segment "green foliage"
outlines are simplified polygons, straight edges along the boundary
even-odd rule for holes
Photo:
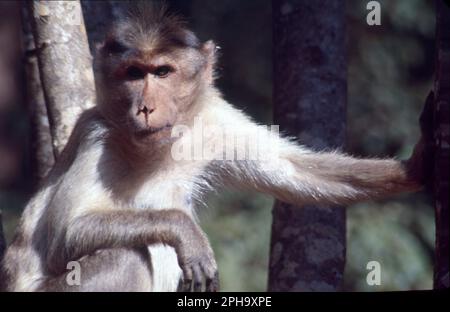
[[[381,26],[366,26],[361,14],[365,14],[365,1],[348,1],[349,38],[348,111],[349,152],[360,155],[383,156],[388,155],[400,158],[408,158],[419,136],[418,117],[426,97],[432,86],[434,58],[434,18],[433,3],[429,1],[414,0],[380,1],[382,12]],[[421,195],[408,195],[403,200],[395,201],[362,203],[348,208],[348,248],[345,281],[345,289],[370,291],[390,290],[426,289],[432,287],[432,257],[434,242],[434,215],[430,204]],[[367,273],[366,264],[372,260],[380,261],[382,273],[382,286],[368,286],[365,279]]]
[[[267,287],[267,273],[270,238],[271,217],[270,210],[274,200],[270,197],[260,194],[253,194],[230,192],[226,192],[219,197],[215,196],[209,201],[210,208],[202,212],[202,224],[210,239],[215,251],[218,264],[222,290],[229,291],[265,291]]]
[[[356,205],[348,209],[348,219],[347,260],[345,286],[345,290],[376,291],[384,291],[418,289],[428,289],[432,287],[432,267],[431,258],[434,235],[434,218],[433,211],[421,201],[416,202],[410,201],[391,201],[383,203],[369,203]],[[369,286],[366,282],[367,271],[366,266],[368,262],[373,260],[378,261],[381,267],[381,286]]]

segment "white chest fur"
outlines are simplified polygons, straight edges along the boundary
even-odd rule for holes
[[[148,249],[150,253],[152,265],[152,291],[159,292],[171,292],[176,291],[182,274],[182,271],[178,264],[177,256],[175,250],[171,247],[160,245],[151,245]]]
[[[133,206],[142,209],[180,209],[192,216],[194,215],[191,199],[194,185],[193,180],[193,175],[188,173],[181,167],[175,167],[173,170],[156,175],[142,185],[135,196]],[[177,254],[173,248],[159,244],[150,246],[148,248],[150,254],[152,266],[152,291],[176,291],[182,274],[182,271],[178,264]]]

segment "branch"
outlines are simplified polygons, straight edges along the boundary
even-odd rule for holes
[[[34,1],[29,3],[30,16],[32,20],[34,39],[37,53],[41,79],[49,120],[52,139],[53,152],[56,159],[64,147],[80,114],[85,110],[95,105],[95,87],[92,66],[92,58],[90,54],[81,8],[79,1]]]
[[[436,61],[435,100],[434,124],[435,148],[435,155],[434,186],[436,237],[434,275],[434,288],[438,289],[449,288],[449,199],[450,146],[450,51],[450,6],[447,1],[441,0],[437,0],[437,7],[436,42],[437,50]]]
[[[22,12],[24,47],[25,48],[24,55],[26,90],[26,96],[27,106],[31,120],[31,138],[33,154],[33,166],[35,170],[35,178],[40,181],[44,178],[52,167],[55,161],[52,145],[52,138],[50,130],[49,120],[44,95],[40,78],[37,56],[31,26],[29,15],[29,11],[23,8]]]
[[[2,212],[0,209],[0,263],[2,259],[6,248],[6,240],[5,240],[3,228],[2,224]]]

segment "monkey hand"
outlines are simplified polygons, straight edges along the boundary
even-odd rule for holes
[[[183,272],[183,279],[180,283],[179,287],[179,291],[189,292],[190,291],[199,292],[203,290],[209,292],[215,292],[219,290],[219,285],[218,270],[213,251],[208,240],[199,227],[190,219],[189,222],[182,223],[187,226],[182,228],[183,232],[181,235],[180,243],[175,247],[177,254],[179,264]],[[203,287],[203,282],[205,282],[205,287]]]
[[[434,129],[433,125],[434,105],[434,95],[431,91],[427,98],[422,112],[420,118],[421,138],[415,147],[412,155],[406,163],[408,172],[410,175],[428,190],[431,190],[433,185],[434,159],[434,144],[433,133]]]

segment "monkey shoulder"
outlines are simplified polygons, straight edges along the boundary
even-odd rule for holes
[[[106,122],[95,107],[83,112],[78,119],[71,134],[67,143],[54,166],[50,172],[46,180],[51,184],[55,183],[64,173],[68,171],[76,159],[78,157],[86,152],[95,145],[100,145],[106,135],[108,127]]]
[[[88,147],[93,144],[101,142],[105,139],[109,127],[106,121],[99,112],[96,107],[90,109],[83,112],[80,116],[75,126],[68,143],[66,146],[69,149],[74,147],[79,148],[84,148]]]
[[[82,194],[93,194],[94,189],[87,191],[90,186],[95,185],[96,174],[96,164],[99,160],[102,148],[102,142],[107,132],[107,125],[95,108],[87,110],[81,114],[67,143],[57,161],[47,176],[42,182],[41,187],[28,203],[23,216],[24,221],[33,220],[33,225],[42,215],[47,215],[59,217],[63,214],[69,213],[72,208],[85,202],[89,197]]]

